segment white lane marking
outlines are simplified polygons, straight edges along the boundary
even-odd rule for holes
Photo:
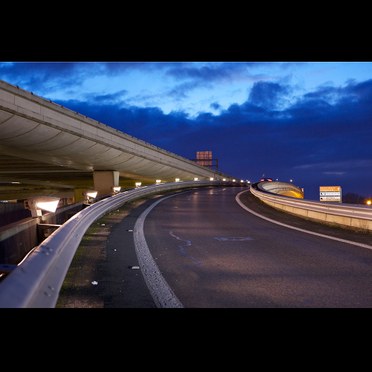
[[[140,267],[146,283],[157,307],[164,308],[183,308],[182,304],[172,290],[162,275],[154,259],[151,254],[146,241],[143,230],[145,218],[153,208],[161,202],[169,198],[180,194],[176,194],[161,199],[157,201],[144,211],[137,220],[134,229],[134,241],[136,253]]]
[[[244,205],[240,200],[240,195],[249,191],[241,191],[243,192],[238,193],[235,198],[238,204],[244,209],[260,218],[264,219],[268,221],[279,225],[285,227],[303,232],[309,234],[314,235],[325,238],[338,241],[349,244],[361,247],[363,248],[372,249],[372,246],[362,243],[360,243],[331,236],[306,230],[276,221],[264,216],[260,215]]]
[[[234,241],[232,242],[239,241],[249,241],[254,240],[253,238],[249,237],[214,237],[215,240],[222,241]]]

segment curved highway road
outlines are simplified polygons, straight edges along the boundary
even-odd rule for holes
[[[225,188],[211,188],[188,191],[163,199],[143,216],[143,232],[155,266],[142,267],[146,279],[146,272],[159,270],[162,278],[174,296],[174,307],[198,308],[281,307],[372,307],[372,250],[339,241],[332,240],[283,227],[262,219],[244,209],[236,202],[235,197],[244,188],[229,187]],[[302,227],[312,223],[302,220]],[[372,242],[369,236],[364,236],[364,240]],[[250,200],[247,196],[245,203],[249,207]]]

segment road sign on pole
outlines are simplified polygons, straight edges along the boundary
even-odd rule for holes
[[[319,190],[320,192],[320,201],[331,202],[342,202],[342,190],[341,186],[320,186]]]

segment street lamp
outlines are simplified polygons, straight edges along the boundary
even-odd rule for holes
[[[60,199],[61,198],[56,197],[44,196],[40,196],[42,197],[38,197],[27,199],[25,202],[25,208],[30,210],[31,212],[32,217],[41,217],[42,215],[42,211],[50,212],[54,213],[56,210],[58,206]]]
[[[98,193],[98,191],[94,190],[89,190],[84,193],[84,204],[88,204],[88,205],[93,203]]]
[[[121,190],[121,186],[114,186],[113,188],[113,192],[114,194],[118,194]]]

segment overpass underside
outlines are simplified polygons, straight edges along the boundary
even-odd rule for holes
[[[33,196],[46,195],[57,195],[61,197],[71,198],[76,196],[75,194],[83,190],[99,188],[97,184],[95,185],[94,171],[86,171],[59,166],[61,167],[12,156],[0,154],[0,200],[26,199]],[[113,182],[112,186],[120,186],[123,188],[133,188],[135,181],[140,181],[143,185],[156,183],[152,178],[140,176],[124,172],[119,172],[120,177],[117,183]]]
[[[182,181],[197,178],[201,180],[225,178],[230,181],[231,177],[199,165],[194,162],[135,138],[73,111],[4,82],[0,80],[0,200],[24,199],[32,195],[44,194],[53,195],[58,194],[73,197],[80,194],[80,190],[98,189],[99,193],[106,193],[109,182],[111,186],[133,187],[135,182],[140,182],[144,185],[153,184],[158,180],[162,182],[174,182],[177,177]]]

